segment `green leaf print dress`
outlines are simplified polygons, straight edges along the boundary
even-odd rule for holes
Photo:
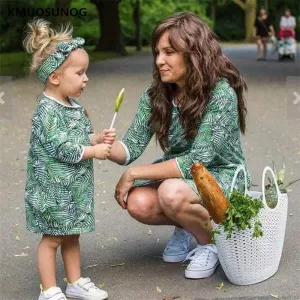
[[[183,128],[179,121],[179,112],[177,106],[173,104],[172,113],[172,119],[169,132],[169,150],[164,153],[163,157],[153,163],[158,163],[171,159],[175,159],[182,176],[182,180],[186,182],[196,193],[200,197],[190,171],[193,163],[201,161],[216,179],[227,197],[229,194],[232,181],[235,172],[238,165],[246,163],[242,149],[238,117],[238,110],[237,95],[226,79],[221,79],[216,84],[206,110],[198,124],[198,133],[193,141],[185,140]],[[149,143],[154,133],[148,123],[151,112],[151,108],[150,99],[146,90],[142,95],[136,115],[130,127],[120,142],[124,147],[127,154],[125,165],[129,164],[135,160],[142,154]],[[244,191],[244,177],[238,176],[235,188]],[[149,180],[135,180],[135,186],[142,186],[154,182]],[[250,187],[251,181],[250,175],[247,171],[247,182]]]
[[[70,99],[71,106],[67,106],[44,94],[40,100],[33,115],[27,169],[27,178],[25,192],[26,224],[29,231],[42,234],[57,235],[68,235],[86,233],[94,230],[94,192],[93,159],[82,160],[84,146],[90,145],[89,135],[92,131],[91,121],[85,116],[84,108],[74,100]]]

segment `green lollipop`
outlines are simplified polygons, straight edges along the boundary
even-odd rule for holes
[[[113,128],[114,123],[118,112],[120,108],[122,101],[123,101],[125,88],[123,88],[119,93],[119,94],[116,100],[114,109],[115,113],[111,124],[110,129]]]

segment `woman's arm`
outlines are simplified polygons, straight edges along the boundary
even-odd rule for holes
[[[285,18],[281,17],[280,22],[280,28],[281,30],[285,29],[285,25],[286,27],[285,23],[284,19]]]
[[[181,178],[182,176],[177,166],[176,160],[175,159],[171,159],[166,161],[149,165],[145,165],[132,167],[128,169],[128,172],[131,179],[136,180],[136,179],[155,180],[173,178]]]
[[[153,180],[173,178],[178,178],[182,177],[180,172],[177,166],[175,159],[172,159],[167,161],[150,165],[136,166],[128,169],[124,172],[116,186],[115,193],[115,198],[119,204],[124,210],[128,206],[125,200],[126,196],[130,190],[133,186],[135,179],[144,179]]]
[[[256,28],[254,25],[253,30],[253,38],[256,38],[256,31],[257,33]]]
[[[149,97],[145,91],[141,97],[138,107],[137,112],[130,126],[121,141],[114,143],[112,148],[111,153],[109,160],[116,162],[120,164],[127,165],[134,161],[142,154],[149,143],[153,135],[152,129],[148,122],[151,112],[151,106]]]
[[[126,161],[127,155],[124,146],[118,141],[117,141],[113,143],[110,154],[108,158],[109,160],[117,163],[121,165],[124,165]]]
[[[275,31],[273,25],[271,25],[270,24],[269,29],[272,35],[275,35]]]

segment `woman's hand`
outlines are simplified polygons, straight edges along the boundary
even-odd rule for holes
[[[107,144],[111,144],[111,146],[114,142],[116,137],[116,129],[114,128],[110,129],[104,129],[101,135],[102,135],[103,141],[103,143]]]
[[[125,200],[125,197],[133,186],[134,182],[134,180],[131,174],[131,170],[129,169],[124,172],[116,186],[115,191],[115,196],[114,196],[119,205],[124,209],[128,208],[127,207],[127,204]]]

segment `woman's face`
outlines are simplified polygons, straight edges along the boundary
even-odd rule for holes
[[[262,19],[266,19],[267,17],[267,13],[265,9],[260,9],[259,14],[260,18]]]
[[[160,75],[162,81],[168,83],[176,83],[181,88],[184,84],[184,77],[186,73],[186,67],[184,59],[184,56],[182,52],[177,52],[170,44],[168,38],[168,33],[166,32],[160,38],[156,47],[156,64],[158,68]]]

